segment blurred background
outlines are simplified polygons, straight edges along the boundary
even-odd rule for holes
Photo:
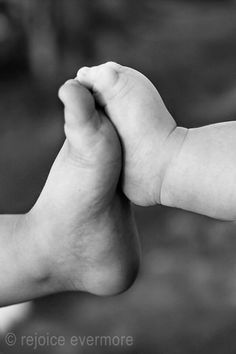
[[[44,184],[51,165],[63,141],[63,109],[57,98],[58,87],[68,78],[73,78],[80,66],[100,63],[111,60],[136,68],[148,76],[158,88],[169,109],[181,126],[193,127],[236,118],[236,1],[218,0],[159,1],[151,0],[43,0],[0,0],[0,213],[22,213],[28,211],[36,200]],[[143,260],[140,274],[134,286],[127,292],[117,297],[101,298],[80,293],[74,294],[62,294],[41,299],[25,305],[0,310],[0,332],[3,337],[6,330],[14,332],[17,336],[49,333],[66,336],[93,335],[130,336],[134,337],[134,345],[122,347],[43,347],[33,351],[39,353],[95,354],[105,353],[154,354],[197,353],[232,354],[236,352],[236,226],[232,223],[219,222],[201,216],[162,207],[135,209],[143,250]],[[2,339],[0,343],[0,353],[31,353],[33,347],[7,346]]]

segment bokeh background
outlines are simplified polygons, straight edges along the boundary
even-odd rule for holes
[[[137,0],[0,0],[0,213],[20,213],[28,211],[36,200],[46,179],[50,167],[63,141],[63,109],[57,98],[58,87],[67,79],[73,77],[80,66],[100,63],[111,60],[136,68],[148,76],[158,88],[168,107],[180,125],[192,127],[236,118],[236,1],[196,0],[179,1]],[[117,297],[101,298],[84,294],[62,294],[37,300],[31,303],[26,314],[15,323],[9,320],[10,329],[18,335],[51,334],[68,336],[89,335],[133,336],[135,344],[131,347],[50,347],[37,348],[36,353],[98,354],[103,353],[155,354],[196,353],[232,354],[236,352],[236,227],[234,223],[224,223],[182,211],[160,207],[135,209],[143,250],[143,259],[141,271],[135,284],[128,292]],[[32,353],[32,347],[5,346],[3,339],[0,343],[0,353]],[[0,310],[0,328],[4,332],[4,312]]]

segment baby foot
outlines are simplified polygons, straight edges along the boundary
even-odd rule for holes
[[[47,263],[49,259],[51,272],[62,290],[81,290],[100,295],[108,295],[121,292],[131,285],[137,272],[139,260],[139,250],[135,227],[129,203],[126,197],[117,188],[121,166],[121,150],[119,140],[111,123],[102,112],[95,109],[95,103],[92,94],[76,80],[70,80],[59,90],[59,96],[65,106],[65,128],[66,140],[53,165],[44,188],[36,204],[31,211],[32,224],[37,226],[41,233],[43,245],[44,254],[48,254]]]
[[[93,91],[96,101],[104,108],[106,113],[116,127],[120,137],[123,149],[124,157],[123,186],[125,194],[135,203],[143,206],[161,203],[161,189],[168,166],[174,155],[179,149],[184,139],[186,132],[184,128],[176,128],[176,123],[166,108],[160,96],[155,88],[149,80],[139,72],[112,62],[89,68],[85,67],[79,70],[77,76],[78,81],[89,89]]]

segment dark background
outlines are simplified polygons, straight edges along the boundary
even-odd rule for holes
[[[216,1],[92,0],[12,0],[6,1],[0,0],[0,213],[20,213],[28,211],[36,200],[46,179],[50,166],[63,141],[63,109],[57,98],[58,87],[68,78],[73,78],[80,66],[100,63],[111,60],[136,68],[148,76],[158,88],[168,107],[179,124],[189,127],[235,119],[236,115],[236,1]],[[232,354],[236,352],[236,226],[232,223],[224,223],[193,214],[161,207],[135,209],[143,248],[143,258],[141,272],[134,286],[126,293],[118,297],[100,298],[82,293],[57,295],[35,301],[27,318],[11,329],[19,335],[32,335],[36,332],[68,336],[75,335],[125,335],[134,337],[134,347],[97,348],[83,347],[39,348],[36,353],[113,353],[152,354],[197,353]],[[0,344],[0,349],[5,353],[32,353],[32,348],[10,348]]]

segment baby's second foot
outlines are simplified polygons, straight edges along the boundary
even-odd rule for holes
[[[174,155],[179,149],[185,137],[186,130],[182,128],[176,128],[176,123],[166,108],[160,96],[155,88],[149,80],[139,72],[112,62],[89,68],[85,67],[78,71],[77,80],[91,90],[92,90],[98,103],[104,108],[106,113],[115,125],[120,136],[123,147],[124,157],[123,183],[125,194],[135,203],[141,205],[149,205],[161,203],[161,188],[168,166]]]
[[[139,260],[138,242],[129,203],[127,199],[117,187],[120,174],[121,162],[121,150],[118,137],[111,123],[104,114],[96,110],[94,99],[91,93],[76,80],[70,80],[59,90],[59,95],[65,106],[65,128],[66,140],[52,167],[46,184],[36,204],[29,214],[33,221],[33,227],[40,230],[43,246],[51,267],[52,273],[61,285],[62,290],[82,290],[101,295],[114,294],[125,290],[131,283],[137,271]]]

